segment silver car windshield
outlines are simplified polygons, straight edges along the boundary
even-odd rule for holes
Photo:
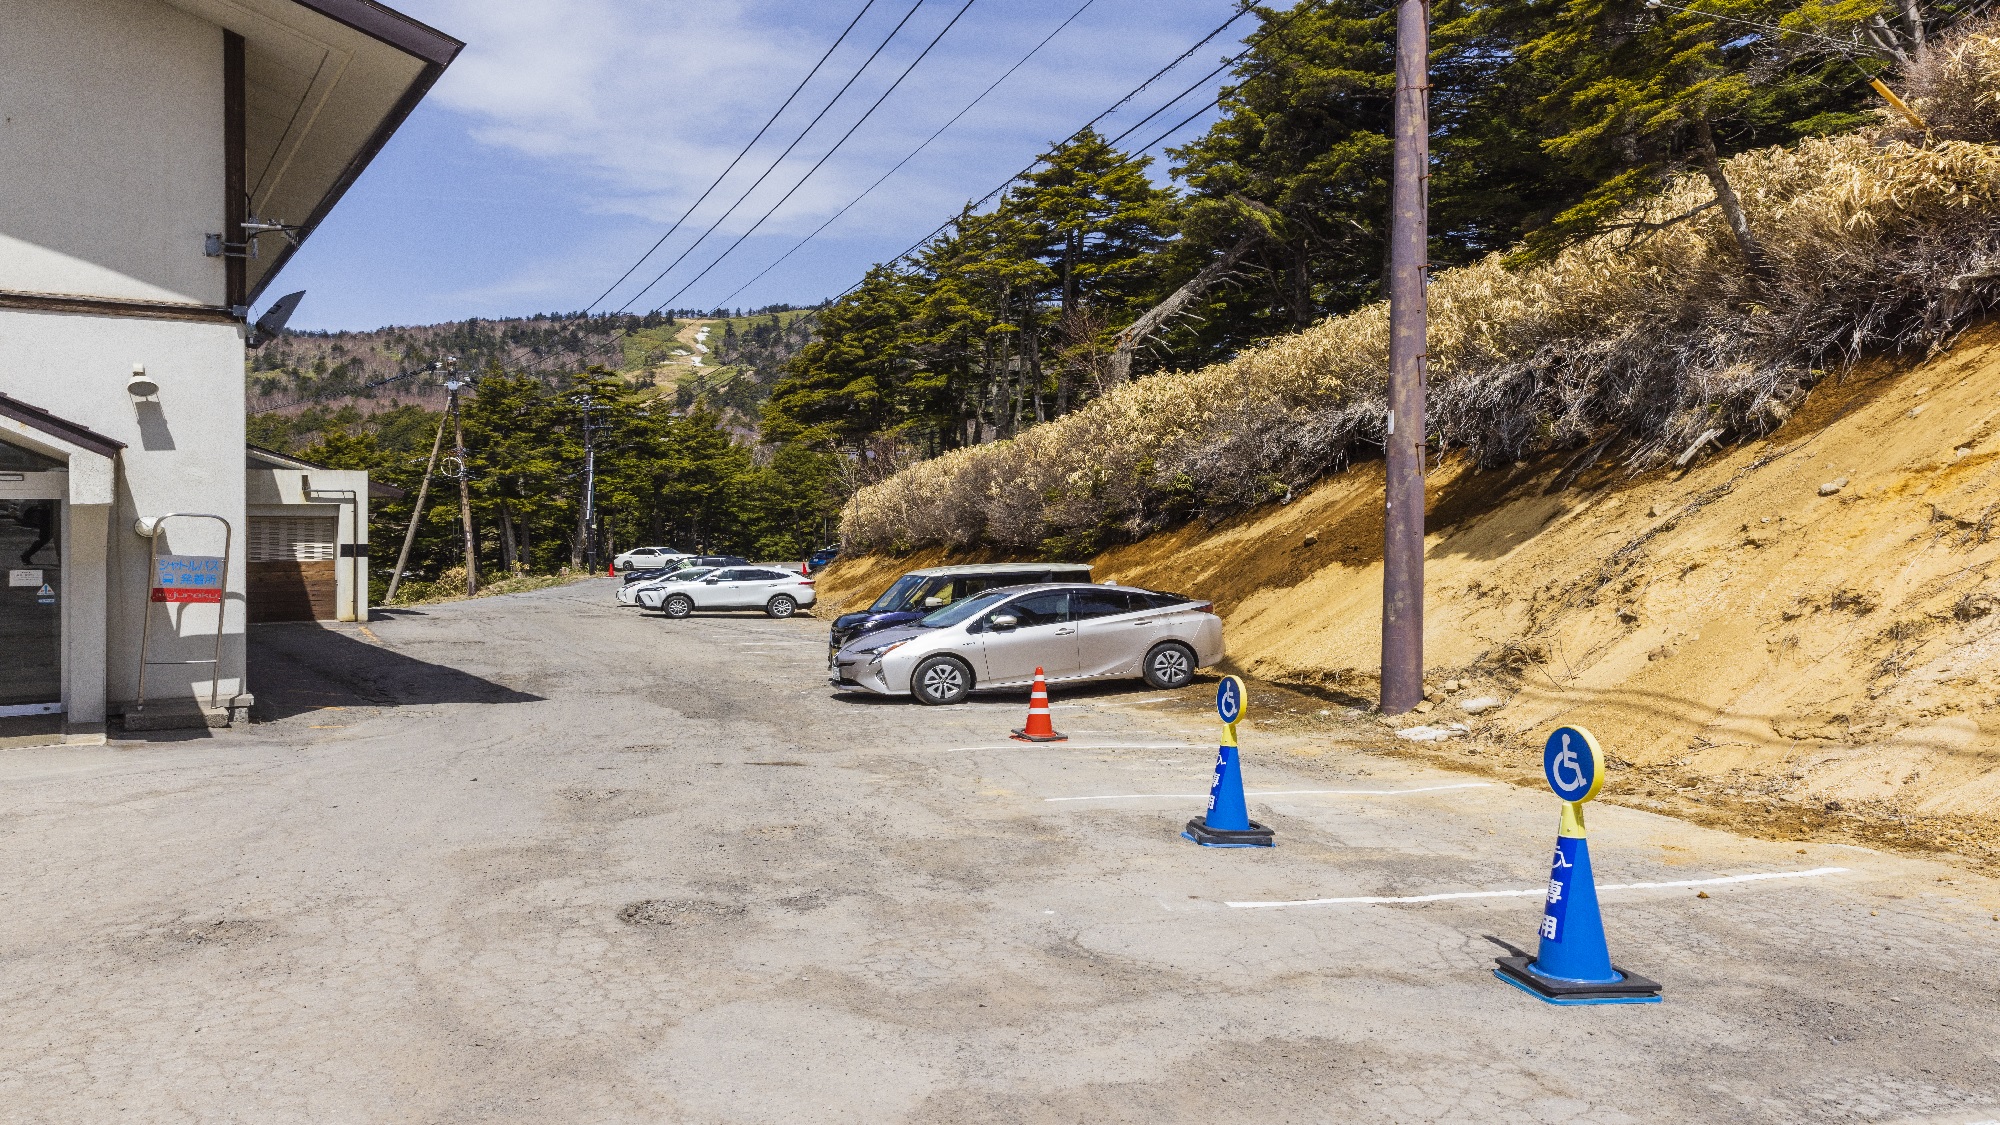
[[[1011,596],[1012,590],[1002,590],[979,594],[933,612],[922,618],[917,624],[927,628],[949,627],[965,621]]]
[[[717,568],[707,567],[695,567],[678,570],[667,576],[667,581],[680,582],[698,579],[715,572]]]

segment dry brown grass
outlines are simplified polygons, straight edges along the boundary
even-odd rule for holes
[[[1887,128],[1739,155],[1727,167],[1780,281],[1763,288],[1748,273],[1715,207],[1674,222],[1712,199],[1706,180],[1690,175],[1626,217],[1635,225],[1574,245],[1549,261],[1510,270],[1497,257],[1437,275],[1431,286],[1429,433],[1438,452],[1457,449],[1488,465],[1562,448],[1596,447],[1642,467],[1673,457],[1705,434],[1723,442],[1767,433],[1785,419],[1812,384],[1870,351],[1936,348],[1993,304],[2000,291],[2000,148],[1988,143],[2000,134],[2000,40],[1982,33],[1947,46],[1922,81],[1921,109],[1941,126],[1934,136],[1901,135]],[[1139,380],[1014,440],[967,449],[912,466],[854,496],[843,513],[842,542],[851,552],[976,544],[1073,556],[1195,516],[1218,517],[1292,493],[1382,446],[1388,309],[1376,305],[1250,349],[1222,365]]]

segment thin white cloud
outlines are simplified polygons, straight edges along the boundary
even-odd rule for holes
[[[598,181],[590,205],[661,223],[676,217],[719,172],[859,7],[731,0],[708,3],[589,0],[556,5],[526,0],[434,0],[435,18],[469,44],[432,96],[477,120],[477,140],[540,160],[564,162]],[[999,152],[1014,160],[1073,128],[1129,88],[1131,71],[1172,56],[1188,42],[1185,32],[1156,20],[1131,22],[1147,5],[1103,0],[1083,19],[894,181],[899,188],[843,217],[844,229],[906,231],[913,206],[944,214],[988,186],[957,174],[969,155]],[[1075,1],[1027,5],[988,0],[975,7],[844,148],[763,229],[778,233],[809,231],[911,149],[1072,10]],[[792,186],[958,9],[957,0],[929,0],[839,105],[722,230],[735,234]],[[823,72],[711,202],[733,200],[909,8],[904,0],[880,0]],[[1185,8],[1227,12],[1225,5],[1209,2]]]
[[[495,209],[495,224],[534,222],[565,232],[565,244],[511,257],[466,252],[463,277],[443,267],[425,305],[491,314],[508,307],[577,308],[597,293],[694,201],[811,67],[866,0],[391,0],[400,9],[466,41],[467,47],[429,97],[487,154],[496,180],[530,170],[564,214]],[[974,111],[779,272],[744,293],[742,301],[809,300],[838,291],[875,259],[888,257],[1107,106],[1230,14],[1234,0],[1097,0],[1088,11]],[[686,306],[719,300],[872,183],[1071,13],[1083,0],[981,0],[842,149],[782,206],[743,249],[675,303]],[[647,302],[663,299],[792,187],[951,17],[964,0],[926,0],[918,14],[796,151]],[[635,290],[748,186],[908,10],[913,0],[879,0],[807,90],[657,259],[620,292]],[[1105,125],[1113,135],[1212,67],[1254,23],[1246,19]],[[1140,132],[1147,139],[1206,99],[1204,94]],[[476,182],[457,182],[448,191],[467,201],[493,193]],[[538,242],[500,227],[491,238]]]

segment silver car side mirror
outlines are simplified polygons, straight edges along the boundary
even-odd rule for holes
[[[1011,630],[1017,627],[1018,619],[1011,615],[1001,615],[990,619],[990,624],[993,629],[1002,631]]]

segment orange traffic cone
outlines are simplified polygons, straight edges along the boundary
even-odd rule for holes
[[[616,573],[615,560],[613,562],[607,565],[607,577],[616,577]]]
[[[1013,739],[1028,742],[1044,742],[1067,741],[1067,736],[1053,729],[1043,668],[1036,667],[1029,712],[1025,728],[1016,730],[1010,735]]]

